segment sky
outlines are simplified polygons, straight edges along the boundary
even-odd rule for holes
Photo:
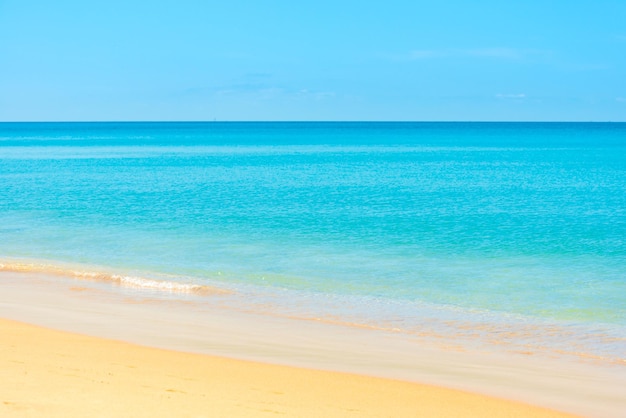
[[[311,2],[272,0],[241,1],[185,0],[168,1],[100,0],[0,0],[0,121],[200,120],[237,121],[243,120],[466,121],[626,121],[626,0],[531,0],[508,2],[497,0],[385,0],[318,0]]]

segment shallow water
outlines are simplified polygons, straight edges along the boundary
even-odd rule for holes
[[[110,283],[160,293],[163,298],[201,298],[185,289],[221,290],[230,294],[226,303],[261,313],[383,329],[445,341],[446,345],[583,357],[623,365],[626,349],[626,124],[527,123],[1,123],[0,128],[0,262],[3,270],[43,272],[83,279],[92,273]]]

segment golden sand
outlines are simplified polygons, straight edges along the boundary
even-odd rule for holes
[[[0,318],[0,417],[255,417],[260,416],[329,417],[565,417],[570,415],[515,402],[449,389],[379,378],[266,364],[164,350],[52,330]]]

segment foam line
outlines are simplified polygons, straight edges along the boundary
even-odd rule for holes
[[[187,283],[183,283],[169,280],[161,280],[143,277],[92,271],[85,271],[48,264],[4,262],[0,264],[0,271],[22,273],[38,273],[66,277],[81,280],[109,283],[123,287],[142,290],[141,289],[171,293],[180,293],[206,295],[229,294],[231,291],[210,286]]]

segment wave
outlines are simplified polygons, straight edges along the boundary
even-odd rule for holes
[[[95,282],[109,283],[115,285],[132,289],[158,291],[172,293],[179,293],[203,295],[210,295],[231,294],[232,291],[211,286],[177,282],[178,281],[165,280],[136,276],[131,276],[112,273],[93,271],[78,270],[71,268],[57,265],[49,264],[10,262],[0,262],[0,272],[27,273],[37,273],[64,277]]]

